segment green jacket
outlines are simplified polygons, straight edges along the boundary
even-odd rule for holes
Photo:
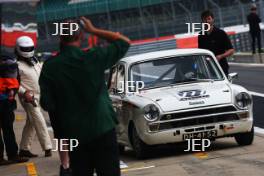
[[[53,113],[52,121],[57,121],[53,126],[64,138],[81,140],[85,141],[89,141],[97,137],[114,128],[117,123],[116,115],[112,107],[107,88],[104,75],[105,70],[110,68],[125,55],[129,47],[129,43],[122,40],[116,40],[109,45],[108,47],[104,48],[97,47],[85,52],[76,47],[70,46],[63,47],[58,55],[46,61],[43,66],[39,81],[41,93],[40,103],[43,109]]]

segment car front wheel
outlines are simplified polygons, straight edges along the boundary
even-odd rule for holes
[[[254,128],[253,126],[250,132],[236,134],[235,137],[236,142],[240,145],[243,146],[247,145],[251,145],[253,143],[254,137]]]
[[[135,153],[137,158],[140,159],[146,158],[149,154],[150,150],[150,146],[146,144],[142,141],[138,135],[138,134],[135,127],[133,127],[132,134],[132,141],[133,149]]]

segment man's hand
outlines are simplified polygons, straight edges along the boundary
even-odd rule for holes
[[[233,55],[235,51],[234,49],[230,49],[228,50],[224,53],[216,56],[217,60],[220,61],[221,59],[229,57]]]
[[[8,99],[10,100],[14,100],[15,98],[15,92],[12,88],[8,93]]]
[[[119,39],[120,39],[128,43],[130,43],[130,39],[127,37],[121,34],[114,32],[106,30],[101,29],[94,27],[94,26],[89,19],[85,18],[86,17],[81,17],[82,22],[83,20],[84,26],[85,31],[93,34],[99,37],[107,40],[111,42],[116,40]]]
[[[84,29],[87,31],[85,32],[93,33],[96,29],[90,20],[84,17],[81,17],[81,21],[82,20],[84,24]]]
[[[193,72],[189,72],[184,75],[185,77],[185,78],[189,79],[194,78],[194,73]]]
[[[216,58],[219,62],[223,57],[222,55],[217,55]]]
[[[33,102],[34,95],[32,91],[28,90],[26,90],[26,93],[25,91],[24,96],[25,102],[29,103]]]

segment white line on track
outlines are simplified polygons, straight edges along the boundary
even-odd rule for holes
[[[154,165],[152,166],[140,167],[136,168],[124,169],[121,171],[124,172],[134,171],[148,169],[156,167]]]
[[[262,93],[255,92],[251,91],[249,91],[250,94],[256,96],[263,97],[264,99],[264,94]]]
[[[264,134],[264,129],[263,128],[255,127],[254,128],[255,133],[260,134],[264,135],[262,134]]]
[[[264,64],[249,63],[233,63],[229,62],[230,65],[237,66],[250,67],[264,67]]]

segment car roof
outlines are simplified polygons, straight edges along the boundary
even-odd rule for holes
[[[173,56],[191,55],[196,54],[206,54],[213,55],[213,53],[208,50],[202,49],[173,49],[171,50],[167,50],[152,52],[141,54],[139,54],[123,58],[123,59],[120,60],[129,64],[142,61],[146,61],[159,58]]]

